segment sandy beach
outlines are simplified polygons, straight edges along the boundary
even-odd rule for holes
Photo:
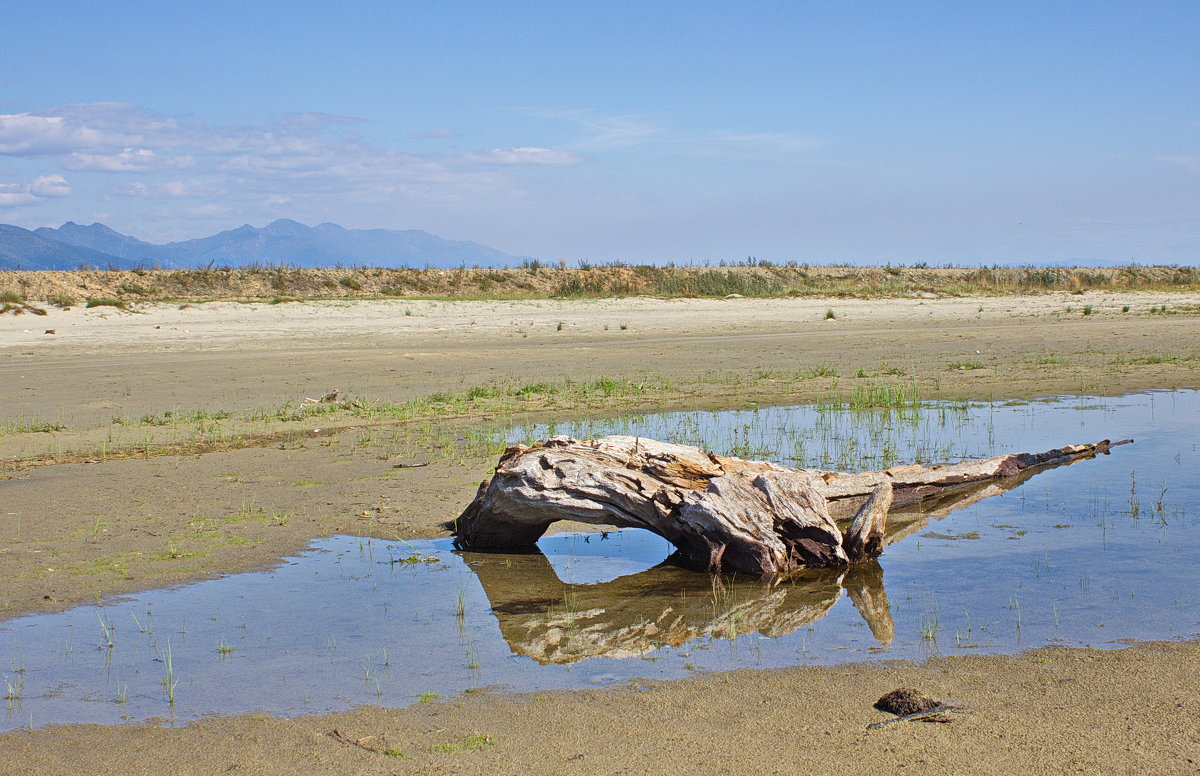
[[[1200,293],[1087,292],[1022,296],[886,299],[655,299],[508,301],[318,301],[299,303],[140,304],[131,312],[101,307],[0,316],[0,615],[55,611],[103,597],[270,566],[322,535],[439,538],[495,462],[495,450],[464,444],[470,430],[491,423],[613,415],[669,408],[726,408],[810,402],[875,383],[904,384],[926,398],[1006,399],[1067,394],[1105,394],[1200,386]],[[365,708],[326,716],[235,715],[178,727],[66,725],[1,734],[0,773],[145,773],[168,764],[179,773],[761,773],[899,771],[919,773],[1200,773],[1200,646],[1185,642],[1103,650],[1048,648],[1012,656],[938,658],[918,666],[880,664],[708,674],[681,681],[520,697],[482,692],[402,709]],[[648,386],[607,398],[513,401],[503,407],[470,404],[415,422],[348,415],[284,419],[276,410],[338,389],[343,400],[402,403],[474,387],[603,379]],[[867,733],[864,727],[885,717],[870,704],[896,686],[913,686],[964,702],[955,724],[909,723]],[[164,446],[194,439],[222,441],[162,455]],[[227,520],[252,504],[256,519]],[[366,746],[338,740],[332,729]]]

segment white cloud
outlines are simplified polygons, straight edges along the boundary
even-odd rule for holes
[[[134,181],[112,189],[110,193],[122,196],[142,198],[168,198],[172,199],[189,198],[220,197],[228,194],[226,187],[219,182],[206,179],[194,179],[190,180],[173,180],[153,182]]]
[[[196,166],[196,159],[192,156],[162,156],[148,148],[126,148],[116,153],[92,153],[77,151],[68,154],[62,162],[66,169],[76,171],[122,172],[143,172],[168,169],[184,169]]]
[[[44,116],[23,113],[19,114],[0,114],[0,154],[23,156],[58,154],[80,148],[90,148],[101,144],[105,139],[103,133],[91,128],[74,125],[61,116]]]
[[[360,119],[316,113],[295,114],[263,126],[216,125],[164,117],[126,103],[92,103],[34,112],[0,115],[0,156],[53,156],[65,170],[98,175],[136,174],[139,179],[110,187],[109,195],[168,200],[235,201],[273,208],[288,200],[311,210],[341,201],[386,204],[402,198],[444,200],[482,192],[514,194],[515,181],[521,170],[572,165],[584,161],[574,153],[535,145],[471,150],[455,153],[420,153],[373,145],[348,132]],[[436,130],[427,136],[453,137],[450,130]],[[24,190],[3,193],[13,196],[30,194]]]
[[[515,148],[499,148],[463,155],[463,160],[506,165],[527,165],[552,166],[573,165],[582,162],[582,158],[572,153],[539,147],[519,147]]]
[[[71,188],[67,181],[59,173],[37,177],[31,183],[20,183],[0,184],[0,207],[19,207],[41,203],[48,199],[64,198],[71,195]]]
[[[43,198],[62,198],[71,195],[71,188],[63,176],[58,174],[52,174],[35,178],[30,185],[29,190],[35,196]]]
[[[13,184],[0,184],[0,207],[18,207],[37,203],[43,200],[28,192],[28,188],[23,188]]]
[[[797,132],[787,131],[754,132],[712,131],[705,132],[669,129],[654,117],[640,114],[602,114],[588,109],[543,109],[530,112],[536,116],[563,121],[577,126],[582,136],[571,144],[572,148],[583,151],[602,152],[652,144],[656,152],[681,155],[713,157],[724,156],[744,156],[749,153],[792,154],[808,151],[823,144],[821,140]]]
[[[602,115],[590,110],[568,109],[543,109],[531,112],[536,116],[561,120],[577,125],[584,133],[584,137],[573,145],[578,148],[588,150],[603,150],[626,147],[669,140],[669,133],[662,127],[640,114],[620,114]]]
[[[713,139],[719,143],[760,147],[783,152],[800,152],[810,150],[821,145],[819,140],[792,132],[773,132],[741,133],[724,132],[715,134]]]

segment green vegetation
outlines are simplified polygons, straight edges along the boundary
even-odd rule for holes
[[[1200,268],[1189,266],[1094,268],[988,267],[980,268],[888,265],[884,267],[814,266],[793,262],[778,264],[749,257],[743,261],[700,265],[636,266],[615,262],[601,266],[583,263],[576,269],[529,260],[523,266],[503,269],[425,269],[358,267],[348,269],[311,269],[280,266],[215,267],[187,270],[94,270],[55,274],[74,288],[88,288],[98,298],[151,298],[164,301],[259,300],[280,303],[297,299],[372,298],[482,299],[623,297],[645,295],[668,297],[807,297],[828,296],[870,298],[926,295],[959,296],[974,294],[995,295],[1050,292],[1192,290],[1200,289]],[[44,283],[38,274],[13,271],[13,278],[20,287]],[[41,291],[58,306],[74,306],[68,291]],[[20,304],[28,294],[12,289],[0,292],[0,304]],[[1167,313],[1160,304],[1150,312]]]
[[[10,434],[25,433],[46,433],[67,430],[68,425],[60,421],[49,421],[40,419],[36,417],[23,417],[10,420],[0,421],[0,437]]]
[[[857,386],[852,388],[849,400],[849,408],[858,410],[873,409],[917,408],[920,403],[917,390],[915,386],[894,385],[885,383],[872,383],[865,386]]]
[[[918,626],[919,634],[930,649],[936,649],[938,635],[940,631],[940,616],[936,603],[932,603],[927,606]]]
[[[95,297],[86,299],[85,308],[107,307],[111,307],[123,310],[129,310],[129,303],[125,300],[112,297]]]
[[[492,736],[485,734],[475,734],[466,738],[463,743],[454,744],[450,743],[438,744],[431,747],[431,751],[435,753],[453,753],[482,750],[494,745],[494,740]]]
[[[0,314],[9,313],[16,315],[20,315],[28,312],[37,315],[44,316],[48,314],[46,310],[30,303],[26,301],[24,295],[19,292],[10,290],[0,291]]]
[[[173,659],[170,641],[168,637],[166,644],[165,652],[163,657],[164,669],[164,675],[161,682],[168,700],[169,705],[173,707],[175,702],[175,689],[178,683],[178,677],[176,677],[173,666]]]

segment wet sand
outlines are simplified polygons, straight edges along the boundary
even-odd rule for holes
[[[1152,306],[1194,310],[1200,294],[1087,293],[1083,295],[887,300],[628,300],[513,302],[324,302],[293,304],[146,305],[133,314],[99,308],[0,318],[0,422],[50,418],[70,427],[60,432],[0,435],[0,459],[50,453],[123,417],[199,408],[244,412],[340,388],[347,395],[393,400],[501,381],[646,377],[671,381],[672,389],[637,400],[637,408],[802,402],[873,380],[912,381],[926,397],[992,398],[1188,387],[1200,385],[1200,315],[1149,313]],[[1121,651],[1051,650],[1004,658],[951,658],[920,667],[853,666],[707,676],[643,689],[554,694],[518,702],[489,694],[396,710],[369,709],[295,721],[244,715],[170,729],[139,725],[119,728],[69,726],[1,735],[0,773],[151,772],[166,762],[181,773],[408,772],[474,773],[857,772],[882,768],[920,772],[1195,773],[1200,759],[1197,646],[1142,645]],[[428,432],[416,435],[359,427],[275,445],[201,454],[8,469],[0,483],[0,615],[55,609],[103,596],[270,565],[320,535],[343,533],[407,538],[441,536],[495,459],[485,454],[437,455]],[[909,723],[866,734],[874,698],[902,683],[961,700],[971,707],[952,725]],[[334,727],[352,737],[374,736],[410,759],[400,760],[325,736]],[[471,417],[435,424],[453,438],[484,419]],[[463,744],[475,734],[492,738],[467,751],[430,751],[437,744]],[[776,377],[820,366],[838,377]],[[574,407],[562,415],[611,412],[612,408]]]

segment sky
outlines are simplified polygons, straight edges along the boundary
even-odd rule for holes
[[[7,0],[0,29],[0,221],[29,228],[98,221],[149,242],[180,240],[280,218],[358,228],[418,229],[548,261],[713,263],[750,257],[777,262],[880,264],[1198,263],[1200,252],[1200,4],[1193,0],[1118,2],[705,2],[306,2]]]

